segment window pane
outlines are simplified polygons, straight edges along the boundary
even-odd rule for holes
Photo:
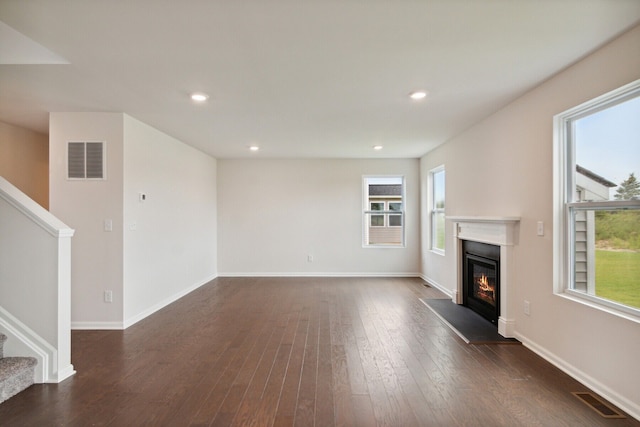
[[[442,250],[444,251],[445,247],[445,216],[444,212],[434,212],[432,216],[432,237],[433,235],[432,244],[432,248]]]
[[[400,215],[389,215],[389,226],[395,227],[402,226],[402,216]]]
[[[573,212],[574,240],[574,290],[640,309],[640,210],[596,210],[577,209]]]
[[[389,202],[389,210],[392,211],[401,211],[402,205],[402,203],[398,202]]]
[[[576,170],[575,175],[575,194],[572,201],[576,202],[583,201],[623,200],[640,199],[640,136],[640,97],[636,97],[574,121],[574,133]]]
[[[371,215],[371,226],[374,227],[383,227],[384,225],[384,215]]]
[[[431,209],[432,213],[431,218],[431,249],[435,249],[444,251],[445,247],[445,172],[444,168],[431,173],[432,183],[431,182],[432,199],[432,204]]]
[[[434,208],[439,209],[444,209],[445,205],[445,171],[441,170],[433,174],[433,188],[434,204]]]
[[[370,210],[377,211],[383,211],[384,209],[384,202],[372,202],[370,205]]]

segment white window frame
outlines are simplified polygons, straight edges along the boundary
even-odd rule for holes
[[[573,289],[574,277],[574,243],[573,216],[575,211],[618,208],[622,207],[640,209],[640,201],[618,201],[614,200],[591,202],[576,202],[576,185],[574,181],[576,165],[575,156],[575,143],[573,139],[573,123],[579,119],[614,106],[633,98],[640,96],[640,80],[631,83],[554,116],[553,122],[554,134],[553,225],[553,290],[555,294],[603,311],[640,323],[640,310]]]
[[[445,208],[437,208],[435,199],[435,181],[434,176],[441,172],[445,174],[445,195],[446,193],[446,176],[445,165],[441,165],[430,170],[428,176],[428,184],[429,228],[429,250],[434,253],[444,256],[446,247],[446,226],[445,229],[445,237],[444,235],[445,248],[438,248],[435,244],[437,236],[435,232],[436,223],[435,218],[438,213],[444,214],[446,209],[446,196],[445,199]]]
[[[362,192],[363,196],[362,245],[363,248],[406,248],[406,211],[407,207],[406,198],[406,180],[404,175],[363,175],[362,180],[363,191]],[[386,178],[400,179],[402,187],[402,196],[401,194],[402,209],[400,212],[387,210],[381,211],[370,211],[369,198],[368,181],[374,179],[384,179]],[[400,214],[402,217],[402,226],[394,226],[394,228],[402,228],[401,235],[401,244],[370,244],[367,242],[368,230],[370,224],[367,215],[376,214],[380,214],[385,215],[385,228],[387,225],[387,220],[386,218],[389,213],[396,215]]]

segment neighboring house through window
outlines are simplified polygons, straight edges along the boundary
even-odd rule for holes
[[[363,242],[364,246],[404,246],[404,178],[400,176],[374,176],[364,177],[364,221]]]
[[[554,118],[555,146],[554,213],[554,289],[556,293],[572,296],[623,316],[640,320],[640,184],[637,180],[640,174],[640,80],[562,113]]]

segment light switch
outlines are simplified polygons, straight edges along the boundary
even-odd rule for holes
[[[544,236],[544,225],[542,221],[538,221],[537,224],[537,235],[540,236]]]
[[[106,232],[110,232],[113,230],[113,226],[112,221],[111,219],[105,219],[104,222],[104,231]]]

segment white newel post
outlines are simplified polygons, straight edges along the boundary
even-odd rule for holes
[[[451,220],[454,227],[453,231],[456,265],[454,276],[457,285],[452,297],[453,301],[458,304],[463,304],[463,281],[462,272],[463,264],[462,245],[464,240],[473,241],[500,246],[500,315],[498,321],[498,333],[505,337],[514,337],[515,323],[515,281],[514,277],[515,259],[514,246],[517,245],[520,217],[484,217],[462,216],[451,216],[446,218]]]

